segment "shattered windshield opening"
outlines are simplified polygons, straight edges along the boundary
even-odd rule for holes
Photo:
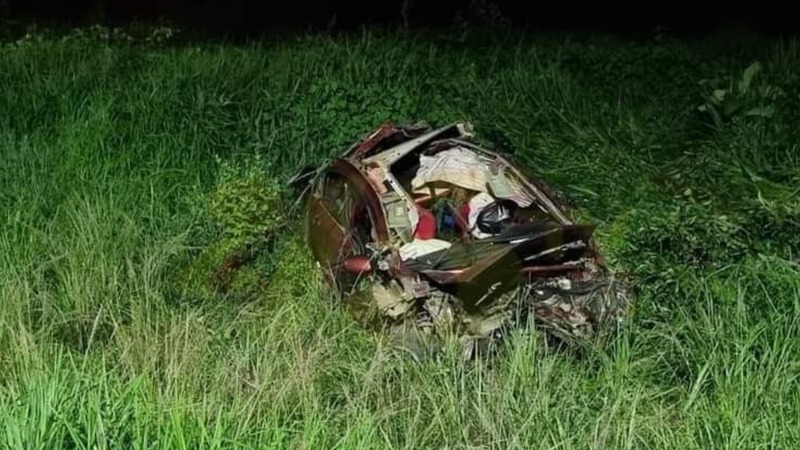
[[[409,260],[433,253],[441,259],[453,254],[473,253],[475,243],[500,244],[533,237],[537,234],[557,227],[558,223],[542,208],[534,195],[509,169],[503,161],[478,152],[453,139],[441,139],[416,148],[394,162],[389,171],[401,187],[413,200],[419,219],[411,240],[400,249],[403,260]],[[493,250],[485,246],[478,246],[483,249]],[[474,261],[479,255],[469,259]]]

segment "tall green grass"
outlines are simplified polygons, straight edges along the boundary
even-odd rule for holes
[[[516,35],[466,36],[363,33],[338,37],[301,36],[246,45],[110,41],[85,35],[36,37],[2,44],[0,48],[0,448],[795,448],[800,441],[800,215],[797,119],[800,118],[800,54],[796,42],[762,42],[760,47],[717,42],[624,42],[602,37],[584,40],[535,39]],[[499,358],[461,364],[454,348],[438,359],[418,363],[391,348],[384,338],[356,325],[321,281],[296,225],[280,234],[236,292],[190,295],[191,287],[175,281],[203,250],[218,243],[221,233],[209,214],[209,200],[219,186],[220,162],[282,181],[301,164],[322,162],[383,121],[473,121],[480,136],[501,143],[568,197],[583,218],[598,223],[599,242],[615,267],[638,277],[638,310],[631,325],[611,346],[579,355],[545,351],[532,334],[515,336]],[[731,89],[754,60],[763,65],[746,94],[733,90],[733,101],[745,106],[731,112],[712,102],[713,89]],[[722,122],[699,110],[700,105],[723,108]],[[756,106],[774,109],[772,116],[752,116],[745,113]],[[767,95],[767,85],[779,88],[782,95]]]

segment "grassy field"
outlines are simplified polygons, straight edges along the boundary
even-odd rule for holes
[[[422,36],[373,32],[336,36],[294,36],[248,44],[195,44],[153,32],[151,40],[98,30],[61,36],[37,34],[0,43],[0,449],[88,448],[178,449],[187,448],[326,448],[539,449],[608,448],[719,449],[797,448],[800,437],[800,195],[800,42],[753,38],[627,42],[607,37],[527,37],[513,33],[453,32]],[[613,345],[579,356],[543,351],[529,334],[517,336],[497,359],[470,365],[460,363],[455,351],[419,364],[388,348],[385,338],[355,325],[320,281],[295,223],[280,230],[256,261],[239,271],[227,292],[214,292],[207,281],[220,256],[270,224],[245,214],[277,211],[269,196],[300,164],[324,161],[385,120],[471,121],[479,134],[503,145],[571,199],[584,218],[598,224],[599,242],[615,267],[632,272],[638,279],[638,306],[630,327]]]

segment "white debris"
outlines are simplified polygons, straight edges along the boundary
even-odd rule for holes
[[[445,182],[472,190],[482,192],[486,192],[489,173],[487,163],[478,158],[475,153],[460,147],[442,151],[432,156],[420,155],[420,167],[412,181],[412,187],[416,190],[431,182]]]
[[[535,200],[517,181],[499,173],[493,175],[487,161],[471,150],[460,147],[450,149],[439,152],[432,156],[420,155],[420,166],[412,182],[412,189],[416,192],[425,192],[427,183],[447,183],[478,192],[488,193],[490,184],[495,190],[494,194],[500,198],[505,198],[513,201],[522,207],[527,207]]]
[[[452,244],[450,242],[438,239],[414,239],[414,240],[403,245],[399,250],[400,256],[403,261],[414,258],[445,249],[449,248]]]

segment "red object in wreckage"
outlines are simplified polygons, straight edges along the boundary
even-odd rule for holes
[[[435,237],[437,229],[436,218],[431,212],[424,208],[419,206],[417,207],[419,218],[418,224],[413,237],[417,239],[431,239]]]

